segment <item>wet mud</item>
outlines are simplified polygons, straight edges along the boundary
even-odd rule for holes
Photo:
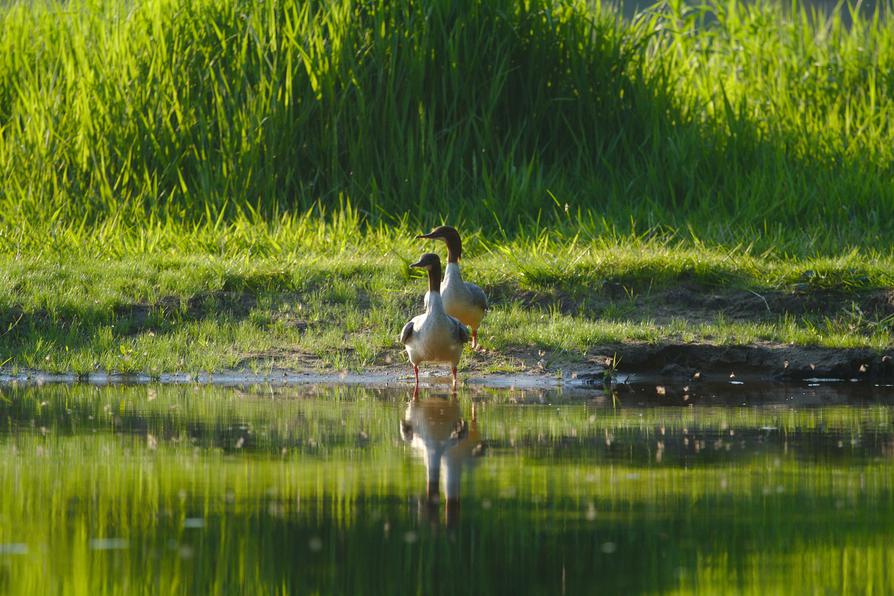
[[[872,382],[894,378],[893,348],[889,353],[863,348],[829,348],[805,346],[756,345],[658,344],[620,344],[598,348],[595,359],[621,373],[648,373],[654,376],[680,380],[704,378],[752,378],[772,380],[800,380],[814,378],[831,378]]]

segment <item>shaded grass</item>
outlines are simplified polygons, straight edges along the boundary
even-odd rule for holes
[[[309,219],[269,231],[265,226],[219,235],[222,245],[196,243],[191,256],[182,256],[193,239],[171,236],[151,251],[98,242],[45,254],[0,257],[0,350],[5,367],[86,373],[93,370],[163,372],[275,367],[354,369],[405,362],[395,338],[403,322],[420,311],[424,282],[407,265],[431,245],[413,239],[413,229],[382,227],[364,234],[359,223],[322,223]],[[551,368],[585,360],[589,352],[603,344],[624,342],[791,343],[806,345],[886,348],[892,344],[891,288],[891,258],[857,251],[835,258],[779,258],[747,250],[678,243],[658,238],[572,238],[547,232],[499,244],[470,233],[466,243],[465,276],[485,288],[493,304],[481,332],[495,353],[470,360],[486,370],[505,370],[534,365],[544,355]],[[716,294],[720,305],[695,305],[677,297],[682,287],[690,298]],[[745,295],[757,304],[757,309],[730,314]],[[772,301],[774,312],[765,312],[763,295]]]

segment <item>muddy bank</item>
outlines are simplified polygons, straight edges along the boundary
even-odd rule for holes
[[[518,371],[490,372],[487,368],[491,361],[506,355],[493,352],[470,355],[461,369],[461,377],[466,386],[529,389],[565,387],[600,388],[636,383],[670,383],[760,381],[797,381],[806,383],[839,381],[873,383],[894,382],[894,348],[888,353],[862,348],[844,349],[813,347],[766,345],[735,346],[698,344],[616,344],[597,347],[583,360],[563,358],[545,363],[543,350],[513,350],[512,355],[518,363]],[[160,374],[95,372],[81,375],[70,373],[51,373],[34,370],[0,372],[0,384],[19,383],[69,383],[82,382],[94,384],[138,383],[242,385],[253,384],[289,385],[308,384],[339,384],[377,386],[412,386],[412,377],[409,367],[401,363],[392,363],[356,371],[341,371],[311,367],[300,369],[277,368],[262,372],[246,369],[213,372]],[[421,369],[421,382],[428,387],[448,386],[451,378],[445,369],[434,366]]]
[[[348,333],[342,320],[356,308],[363,312],[384,306],[382,300],[414,300],[393,309],[402,313],[418,307],[418,297],[366,292],[362,288],[348,298],[328,297],[348,301],[350,309],[310,308],[315,285],[303,292],[213,291],[185,297],[167,296],[151,303],[131,303],[104,309],[85,304],[83,310],[27,311],[16,305],[0,310],[0,342],[9,370],[0,369],[0,382],[135,382],[245,384],[329,383],[403,386],[411,381],[405,355],[398,345],[377,345],[361,360],[353,352],[382,320],[362,320]],[[847,331],[842,341],[879,345],[877,330],[894,326],[894,289],[816,288],[807,282],[780,289],[747,289],[702,283],[684,277],[663,287],[635,280],[603,280],[601,284],[574,276],[534,289],[524,289],[512,281],[486,287],[495,307],[512,302],[541,314],[541,320],[559,313],[587,322],[599,320],[658,328],[658,338],[649,344],[624,341],[587,347],[578,343],[565,351],[531,343],[523,334],[497,351],[467,352],[460,369],[467,384],[488,387],[603,387],[633,374],[659,380],[742,379],[781,381],[829,378],[870,382],[894,381],[894,349],[878,351],[866,348],[827,348],[781,344],[717,345],[715,335],[704,332],[689,343],[681,343],[680,326],[734,322],[767,323],[772,332],[759,337],[788,338],[772,331],[783,320],[823,326],[831,321]],[[101,357],[91,368],[114,367],[124,356],[131,368],[150,370],[191,369],[197,359],[170,362],[144,350],[142,361],[133,346],[150,336],[172,334],[197,321],[226,330],[243,323],[252,330],[247,339],[217,341],[218,356],[230,370],[214,370],[214,358],[201,361],[214,373],[130,374],[95,372],[83,375],[45,373],[17,368],[15,354],[30,353],[26,366],[39,366],[53,355],[47,346],[76,350],[90,348]],[[439,367],[425,367],[424,382],[436,385],[448,377]],[[259,342],[263,347],[251,350],[253,338],[281,334],[279,342]],[[375,364],[349,373],[327,367],[326,362],[354,370],[360,361]],[[185,340],[183,348],[187,355],[202,349]],[[98,338],[110,335],[112,339],[101,345]],[[316,345],[301,344],[309,336]]]
[[[593,361],[622,373],[646,373],[660,377],[682,379],[747,377],[780,380],[800,380],[814,378],[829,378],[870,381],[894,379],[894,350],[879,352],[865,348],[830,348],[802,346],[756,345],[741,346],[693,344],[620,344],[597,348]]]
[[[293,386],[306,385],[354,385],[372,387],[413,389],[413,380],[406,367],[390,366],[356,372],[338,371],[292,370],[277,370],[261,373],[242,370],[224,371],[212,373],[177,373],[153,375],[142,373],[117,373],[97,372],[85,374],[65,373],[53,373],[36,370],[0,373],[0,385],[24,384],[81,383],[96,385],[134,385],[155,383],[179,385],[192,384],[240,387],[250,385]],[[461,375],[463,386],[474,388],[534,390],[541,389],[555,389],[566,385],[589,390],[595,388],[591,382],[573,382],[572,377],[564,378],[557,374],[546,374],[531,372],[484,374],[468,371]],[[451,379],[449,374],[437,369],[420,372],[420,386],[431,389],[450,389]]]

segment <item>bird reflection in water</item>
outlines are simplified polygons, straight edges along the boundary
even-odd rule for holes
[[[478,429],[476,405],[472,404],[470,421],[463,419],[459,401],[454,393],[448,396],[430,395],[422,400],[416,393],[408,404],[403,418],[400,422],[400,430],[403,440],[410,444],[423,457],[426,469],[426,491],[422,509],[430,522],[437,523],[440,498],[439,484],[443,483],[446,505],[446,527],[454,527],[459,521],[461,480],[464,468],[469,467],[484,453],[484,446]]]

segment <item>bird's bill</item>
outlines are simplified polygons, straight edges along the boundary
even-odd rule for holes
[[[434,232],[433,232],[428,234],[418,235],[417,234],[416,239],[436,239],[442,237]]]

